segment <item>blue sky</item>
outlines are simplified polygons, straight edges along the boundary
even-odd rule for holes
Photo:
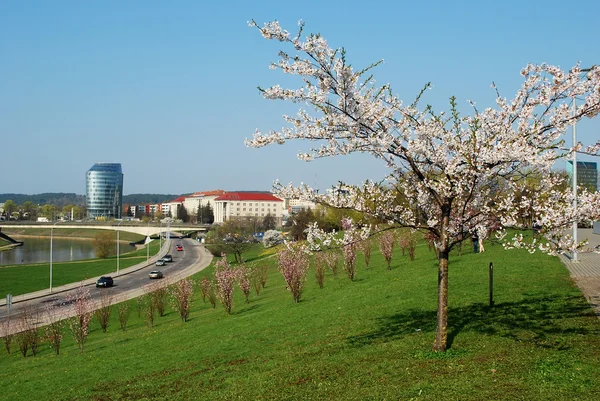
[[[369,157],[359,155],[307,163],[296,160],[296,154],[308,145],[300,142],[260,149],[245,148],[244,141],[258,128],[264,131],[283,127],[281,113],[295,113],[297,106],[262,99],[255,87],[294,82],[267,67],[276,57],[281,45],[267,41],[246,24],[251,18],[261,23],[276,19],[288,30],[295,31],[299,18],[306,22],[306,32],[320,32],[333,47],[345,47],[352,65],[358,69],[382,58],[386,62],[374,71],[378,83],[391,83],[396,94],[408,103],[427,81],[435,85],[424,100],[439,109],[447,109],[447,99],[454,94],[466,112],[468,98],[480,107],[493,106],[494,94],[489,85],[495,81],[503,95],[511,98],[521,83],[520,69],[528,63],[548,62],[568,69],[580,60],[583,67],[600,63],[598,36],[599,1],[578,1],[574,7],[563,1],[368,1],[305,1],[299,2],[263,1],[227,1],[210,3],[195,1],[0,1],[0,148],[1,166],[0,193],[85,192],[85,172],[96,162],[121,162],[124,170],[124,193],[185,193],[219,188],[229,190],[270,190],[273,181],[305,183],[324,189],[340,180],[353,183],[384,177],[385,168]],[[586,121],[578,125],[578,137],[588,145],[600,138],[600,122]]]

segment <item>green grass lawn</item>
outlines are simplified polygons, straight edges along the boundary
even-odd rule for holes
[[[8,293],[14,296],[49,288],[49,263],[41,263],[39,264],[17,265],[0,268],[0,296],[4,297]],[[53,287],[80,281],[116,271],[116,255],[105,259],[98,259],[53,263]],[[146,260],[147,252],[145,248],[120,255],[119,260],[120,269],[124,269]],[[150,246],[150,255],[156,254],[159,250],[159,241],[151,241]]]
[[[136,313],[136,302],[131,300],[132,314],[127,330],[122,332],[114,315],[105,334],[94,321],[84,352],[80,352],[66,332],[61,355],[56,356],[45,343],[36,357],[22,358],[15,344],[12,355],[0,354],[0,386],[3,400],[188,400],[274,399],[301,400],[600,400],[600,323],[558,259],[520,251],[502,251],[499,245],[488,245],[486,253],[453,255],[450,262],[449,351],[441,354],[431,352],[435,329],[437,272],[435,259],[425,246],[419,246],[414,263],[396,251],[390,272],[380,254],[375,251],[369,268],[365,268],[361,253],[355,282],[340,273],[337,278],[327,275],[324,289],[318,289],[312,269],[300,303],[294,304],[282,278],[273,265],[267,285],[258,296],[253,293],[247,305],[238,288],[232,315],[227,315],[219,304],[215,310],[196,293],[190,320],[184,324],[172,309],[151,328]],[[495,268],[495,307],[488,307],[488,265],[493,260]],[[257,247],[249,263],[275,263]],[[195,278],[213,275],[210,267]]]

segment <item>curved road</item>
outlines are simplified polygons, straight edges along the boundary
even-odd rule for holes
[[[114,284],[113,288],[96,288],[95,284],[97,277],[83,282],[85,289],[89,290],[94,309],[98,308],[102,294],[110,294],[112,303],[118,303],[142,295],[149,290],[149,286],[158,283],[170,284],[197,273],[209,265],[213,256],[198,242],[191,239],[169,239],[163,246],[159,254],[150,258],[150,263],[144,262],[120,271],[118,276],[116,272],[105,274],[113,276]],[[56,318],[43,311],[49,306],[58,307],[57,312],[61,319],[70,317],[75,314],[72,305],[66,300],[75,294],[82,283],[75,283],[53,288],[52,294],[48,289],[14,297],[10,313],[11,317],[10,332],[19,332],[17,316],[25,306],[33,310],[39,310],[38,325],[41,326]],[[9,313],[6,304],[6,299],[1,299],[0,304],[0,338],[4,335],[2,328],[2,322],[6,320]],[[160,267],[155,266],[155,261],[166,254],[170,254],[174,257],[172,262]],[[161,270],[164,274],[164,278],[160,280],[150,280],[148,274],[151,270]],[[176,251],[176,247],[180,243],[183,247],[183,251]]]

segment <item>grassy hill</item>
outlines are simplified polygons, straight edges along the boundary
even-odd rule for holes
[[[558,259],[519,251],[504,251],[488,244],[486,253],[453,256],[450,266],[450,350],[443,354],[431,353],[436,317],[436,262],[425,246],[419,246],[414,263],[396,251],[390,272],[379,252],[374,252],[369,269],[361,259],[353,283],[341,273],[336,279],[328,272],[323,290],[318,287],[312,270],[300,303],[295,304],[271,258],[256,259],[251,263],[270,263],[272,267],[266,287],[259,295],[252,294],[248,305],[237,288],[233,313],[229,316],[219,304],[215,309],[196,292],[189,322],[183,323],[171,309],[151,327],[136,313],[137,302],[131,301],[132,315],[126,331],[121,331],[115,315],[106,334],[94,323],[83,353],[79,351],[67,333],[59,356],[44,344],[39,355],[23,358],[15,344],[13,355],[0,354],[0,386],[4,400],[228,400],[234,399],[295,400],[441,400],[600,400],[600,323]],[[495,268],[495,307],[488,307],[488,264],[493,260]],[[213,276],[210,268],[195,277]]]

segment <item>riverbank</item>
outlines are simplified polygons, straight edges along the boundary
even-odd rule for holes
[[[100,229],[78,228],[63,228],[55,226],[52,231],[50,227],[31,227],[9,226],[2,226],[2,232],[12,237],[16,236],[21,237],[29,236],[32,237],[50,237],[52,232],[52,236],[55,238],[77,238],[92,239],[101,233],[105,233],[107,230]],[[119,236],[120,240],[128,242],[136,242],[145,238],[146,236],[125,231],[120,231]]]

